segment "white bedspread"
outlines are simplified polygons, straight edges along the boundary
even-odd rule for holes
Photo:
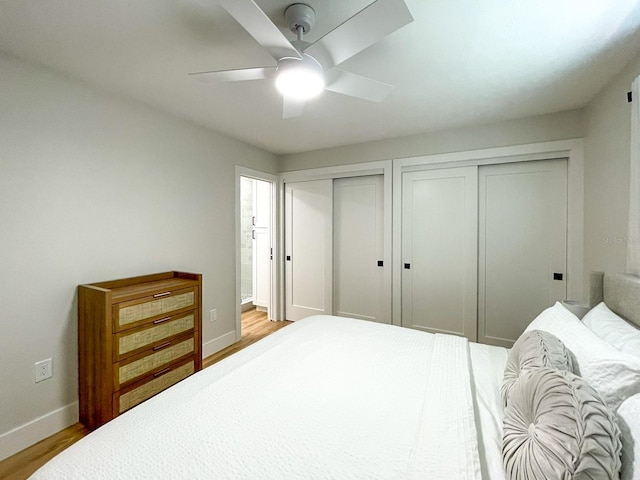
[[[384,479],[423,478],[433,480],[477,479],[481,477],[470,376],[468,344],[465,339],[329,316],[315,316],[285,328],[233,356],[193,376],[117,418],[76,443],[35,473],[33,479],[266,479],[310,478],[327,479]]]

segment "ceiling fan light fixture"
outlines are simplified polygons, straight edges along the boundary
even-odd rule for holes
[[[319,95],[324,89],[325,85],[323,69],[319,63],[312,57],[306,54],[302,54],[302,59],[290,57],[284,58],[279,61],[276,74],[275,84],[278,91],[284,96],[298,100],[309,100]]]

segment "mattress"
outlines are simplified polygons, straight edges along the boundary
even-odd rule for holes
[[[414,478],[475,480],[483,477],[492,479],[502,455],[494,449],[495,398],[497,371],[504,368],[502,350],[470,348],[465,338],[435,335],[403,328],[329,316],[314,316],[298,322],[196,374],[111,421],[61,453],[33,475],[32,479],[219,478],[278,478],[400,479]]]

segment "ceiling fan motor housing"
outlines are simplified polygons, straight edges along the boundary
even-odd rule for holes
[[[302,28],[303,33],[307,35],[315,23],[316,17],[314,9],[309,5],[302,3],[296,3],[287,7],[284,13],[286,21],[287,21],[292,32],[297,33],[299,28]]]

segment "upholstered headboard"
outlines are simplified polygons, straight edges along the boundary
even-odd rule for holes
[[[611,274],[600,272],[592,272],[590,278],[590,298],[589,305],[591,308],[603,300],[611,310],[617,314],[640,328],[640,277],[635,275],[618,273],[616,274]]]

